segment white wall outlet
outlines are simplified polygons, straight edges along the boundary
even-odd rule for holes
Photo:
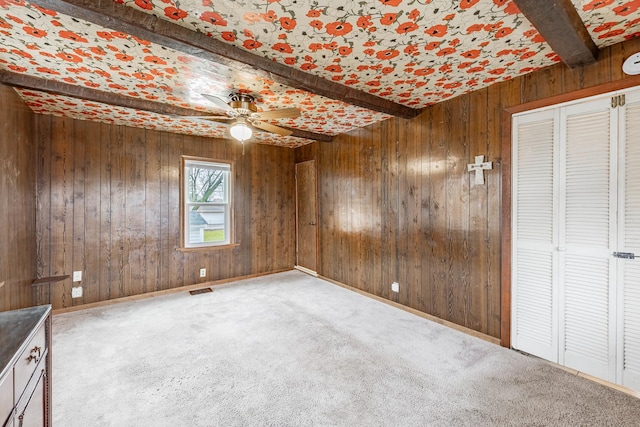
[[[206,277],[206,268],[201,268],[200,271],[200,277],[202,278]]]
[[[399,291],[399,283],[397,282],[393,282],[391,285],[391,290],[396,293],[400,292]]]
[[[82,281],[82,271],[74,271],[73,274],[73,282],[78,282]]]
[[[83,288],[80,286],[78,287],[72,287],[72,298],[78,298],[82,297],[83,292]]]

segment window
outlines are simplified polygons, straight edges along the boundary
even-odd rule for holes
[[[188,248],[224,245],[230,244],[232,240],[231,223],[232,219],[231,206],[231,164],[197,159],[196,159],[184,158],[183,179],[184,190],[183,200],[184,226],[183,235],[184,247]]]

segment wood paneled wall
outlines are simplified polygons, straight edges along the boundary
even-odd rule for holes
[[[71,298],[71,279],[53,285],[51,299],[55,309],[216,280],[269,272],[292,268],[295,260],[294,209],[295,194],[293,149],[247,144],[244,156],[240,145],[231,141],[187,136],[57,117],[38,115],[36,121],[38,171],[37,180],[37,272],[39,276],[54,276],[83,270],[83,298]],[[180,247],[180,171],[182,154],[234,162],[234,192],[236,248],[183,252],[175,250]],[[207,278],[199,278],[199,268],[207,268]]]
[[[36,152],[33,140],[33,130],[34,114],[25,105],[13,89],[0,83],[0,311],[21,308],[32,305],[33,299],[30,284],[36,277],[35,183],[36,179]]]
[[[634,40],[602,50],[597,64],[573,71],[560,64],[426,108],[419,117],[409,120],[393,119],[337,137],[333,143],[318,143],[296,149],[296,162],[317,158],[319,180],[320,246],[318,274],[497,338],[501,338],[501,202],[502,158],[503,118],[504,110],[517,105],[623,79],[622,62],[629,55],[640,50],[640,40]],[[493,162],[493,170],[485,172],[485,185],[476,186],[466,167],[478,154]],[[400,294],[391,293],[390,286],[394,280],[400,283]]]

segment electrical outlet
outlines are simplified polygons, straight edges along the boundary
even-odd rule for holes
[[[78,282],[82,281],[82,271],[74,271],[73,274],[73,282]]]
[[[399,283],[397,282],[393,282],[391,285],[391,290],[396,293],[400,292],[399,291]]]
[[[206,277],[206,268],[201,268],[200,271],[200,277],[202,278]]]
[[[78,298],[82,297],[83,292],[83,288],[81,287],[72,287],[72,298]]]

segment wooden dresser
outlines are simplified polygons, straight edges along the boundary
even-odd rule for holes
[[[4,427],[42,427],[51,425],[51,384],[50,380],[51,364],[51,305],[33,307],[0,313],[0,425]]]

